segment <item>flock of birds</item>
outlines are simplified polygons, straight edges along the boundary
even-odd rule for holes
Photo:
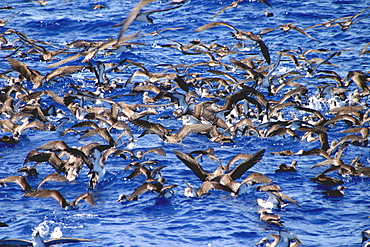
[[[0,128],[5,134],[0,139],[3,145],[17,145],[28,131],[54,131],[60,134],[55,140],[40,146],[25,155],[23,167],[10,176],[0,179],[0,184],[16,183],[21,187],[25,197],[53,198],[64,208],[76,208],[81,199],[94,206],[94,198],[91,192],[82,193],[72,202],[68,202],[58,190],[43,189],[50,182],[68,183],[88,174],[89,178],[88,190],[97,190],[109,166],[109,157],[118,157],[131,161],[124,170],[133,170],[125,179],[133,179],[143,174],[146,180],[129,195],[117,195],[119,201],[139,200],[144,193],[153,192],[159,197],[169,197],[178,184],[166,185],[169,175],[162,176],[166,169],[160,162],[144,158],[149,152],[166,157],[168,150],[156,148],[135,153],[129,149],[137,142],[145,142],[145,135],[154,134],[165,143],[180,143],[189,135],[195,136],[219,143],[237,143],[236,139],[253,137],[260,138],[289,138],[293,141],[315,143],[316,148],[308,150],[271,152],[271,155],[294,156],[321,156],[325,160],[312,167],[329,167],[309,180],[326,186],[325,195],[339,197],[344,195],[344,180],[328,174],[336,173],[350,177],[370,176],[370,168],[362,164],[360,156],[354,157],[349,165],[344,162],[342,156],[349,146],[368,147],[370,111],[368,105],[370,74],[364,71],[349,71],[344,78],[333,70],[319,68],[335,67],[334,61],[345,51],[333,51],[321,49],[279,51],[277,60],[273,61],[268,47],[263,40],[263,36],[278,30],[285,32],[294,30],[317,42],[322,42],[305,31],[320,26],[345,30],[368,15],[369,7],[356,14],[303,29],[290,23],[263,30],[258,34],[238,29],[226,22],[220,21],[211,22],[197,28],[194,32],[210,32],[221,25],[230,28],[232,37],[238,41],[237,45],[230,47],[217,43],[203,43],[200,39],[184,44],[164,37],[161,33],[175,28],[143,34],[139,32],[123,37],[133,20],[143,17],[152,22],[149,15],[161,11],[171,11],[180,7],[187,1],[173,1],[168,9],[140,12],[142,8],[154,1],[141,0],[124,21],[116,26],[123,26],[118,38],[100,42],[81,40],[73,41],[61,48],[41,40],[36,40],[16,30],[8,29],[0,35],[1,52],[10,52],[5,58],[10,66],[0,73],[1,83],[8,84],[0,89],[1,115]],[[184,178],[185,187],[184,196],[197,198],[206,196],[214,190],[219,190],[236,197],[251,192],[251,188],[268,193],[268,199],[257,199],[260,219],[279,231],[278,235],[271,234],[275,241],[265,238],[256,245],[261,246],[298,246],[302,243],[296,235],[284,229],[283,222],[275,210],[293,204],[299,206],[298,202],[282,192],[280,186],[261,172],[253,172],[240,181],[247,171],[257,163],[262,161],[267,150],[261,149],[253,154],[243,153],[237,155],[224,167],[213,148],[186,153],[173,149],[174,155],[199,178],[201,185],[197,190]],[[146,35],[161,36],[172,43],[161,46],[165,49],[175,48],[184,54],[204,56],[210,59],[196,64],[158,64],[157,68],[165,68],[160,72],[150,72],[143,63],[126,58],[116,63],[99,62],[99,55],[108,56],[118,50],[141,44],[131,41]],[[56,171],[44,177],[35,190],[28,182],[27,177],[36,176],[41,163],[50,165]],[[75,135],[79,140],[100,135],[102,142],[92,142],[86,146],[70,147],[62,140],[65,135]],[[95,92],[68,79],[75,73],[94,75],[90,80],[95,81]],[[47,65],[51,72],[44,74],[29,66],[24,57],[37,57]],[[292,165],[280,164],[274,172],[297,172],[297,159],[292,159]],[[173,119],[184,124],[179,130],[173,130],[160,123],[162,119]],[[207,158],[218,163],[213,172],[204,171],[199,161]],[[256,43],[255,56],[250,56],[239,50],[247,42]],[[122,78],[112,79],[114,73],[122,73],[128,68],[135,70],[125,82]],[[53,90],[53,82],[58,80],[71,82],[59,92]],[[136,104],[118,98],[142,95],[142,102]],[[230,7],[236,8],[242,0],[238,0],[216,13],[214,18]],[[172,109],[173,115],[157,117],[163,108]],[[331,133],[342,133],[342,138],[333,140]],[[289,67],[289,72],[281,73],[277,70],[282,66]],[[191,72],[196,68],[207,68],[205,73]],[[4,25],[17,16],[12,16],[0,22]],[[367,43],[359,55],[369,53]],[[11,240],[0,240],[0,245],[12,244]],[[246,57],[238,60],[231,58],[233,54]],[[313,57],[315,53],[324,54],[325,58]],[[110,92],[118,92],[116,96],[105,97]],[[363,231],[364,244],[369,236]],[[130,90],[124,95],[119,94],[123,90]],[[144,129],[138,136],[137,129]],[[223,62],[229,56],[229,64]],[[259,1],[269,6],[268,1]],[[70,129],[64,126],[72,123]],[[63,239],[51,243],[61,243]],[[29,240],[25,244],[33,245]]]

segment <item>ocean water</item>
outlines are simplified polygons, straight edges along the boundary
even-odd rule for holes
[[[310,142],[295,140],[288,135],[267,138],[237,134],[233,139],[235,143],[217,143],[202,135],[191,134],[178,144],[165,143],[156,135],[139,136],[143,130],[128,122],[138,142],[128,145],[128,136],[123,137],[118,148],[136,151],[159,147],[165,149],[166,157],[152,153],[145,156],[144,160],[155,160],[166,167],[161,172],[168,183],[177,185],[171,198],[158,198],[152,193],[142,194],[136,202],[117,202],[119,194],[131,194],[145,179],[143,175],[132,179],[125,179],[131,171],[124,171],[125,166],[135,160],[109,156],[105,163],[106,175],[93,191],[88,189],[88,168],[84,167],[75,181],[68,183],[45,182],[43,188],[59,190],[68,201],[73,201],[77,196],[89,191],[95,197],[96,207],[81,201],[77,209],[65,210],[52,198],[45,199],[25,197],[19,186],[10,183],[0,189],[0,221],[10,226],[0,228],[0,239],[32,239],[32,231],[39,230],[44,239],[64,237],[99,239],[95,242],[67,244],[65,246],[254,246],[264,237],[273,238],[268,234],[278,234],[280,230],[288,230],[298,237],[304,246],[361,246],[361,231],[369,229],[369,177],[343,177],[336,172],[328,173],[331,177],[342,178],[347,189],[343,198],[325,197],[321,192],[328,188],[313,182],[309,179],[324,171],[327,167],[311,168],[326,158],[318,156],[277,156],[270,153],[285,150],[298,151],[321,147],[319,141]],[[157,65],[190,65],[211,60],[205,53],[183,52],[167,45],[187,45],[195,39],[207,44],[216,43],[239,52],[220,58],[220,62],[230,65],[230,58],[239,60],[255,56],[255,61],[263,59],[260,50],[252,40],[238,41],[233,38],[229,27],[219,26],[195,33],[196,28],[214,21],[223,21],[241,30],[258,34],[264,29],[290,23],[302,29],[342,17],[352,16],[370,7],[370,1],[269,1],[271,8],[257,1],[243,1],[235,8],[229,8],[211,20],[212,16],[233,1],[207,0],[189,0],[179,8],[151,14],[154,24],[134,20],[124,36],[140,32],[125,50],[100,50],[90,62],[116,63],[126,58],[140,64],[151,73],[161,73],[166,67]],[[0,18],[5,19],[18,12],[0,31],[9,43],[1,43],[0,58],[0,71],[4,72],[11,68],[6,57],[11,56],[44,75],[54,70],[46,67],[80,51],[67,45],[76,40],[99,42],[117,38],[121,28],[112,26],[124,20],[138,1],[71,1],[67,4],[63,1],[49,1],[45,7],[36,2],[7,0],[0,5],[13,7],[0,10]],[[299,206],[293,204],[281,209],[274,210],[284,222],[282,228],[263,222],[259,219],[257,198],[267,199],[267,194],[251,188],[246,195],[234,197],[223,191],[211,191],[210,195],[197,199],[184,197],[185,180],[197,188],[201,185],[200,180],[174,155],[173,150],[188,152],[210,148],[214,148],[216,155],[225,166],[231,158],[240,153],[252,154],[261,149],[266,149],[264,158],[244,174],[243,178],[252,172],[264,173],[281,187],[283,192],[298,202]],[[321,43],[294,30],[284,32],[278,28],[261,37],[269,49],[272,64],[276,63],[280,51],[306,51],[310,49],[320,49],[325,52],[309,52],[306,57],[325,59],[332,53],[341,52],[330,60],[331,64],[321,64],[318,70],[333,70],[344,80],[349,71],[362,71],[369,74],[369,53],[359,54],[370,39],[370,9],[351,20],[355,23],[344,32],[339,25],[329,27],[321,26],[304,30]],[[62,137],[58,131],[30,130],[23,132],[17,144],[0,144],[1,165],[0,178],[16,175],[29,152],[50,141],[61,140],[74,147],[81,147],[93,142],[106,143],[102,138],[95,136],[79,140],[80,134],[70,133]],[[149,79],[142,76],[135,77],[129,85],[124,84],[139,67],[128,66],[117,72],[109,71],[106,75],[110,81],[116,81],[121,87],[104,92],[104,97],[119,96],[112,100],[129,104],[142,103],[142,94],[129,94],[134,84]],[[66,77],[60,77],[33,91],[50,90],[61,96],[71,90],[70,83],[80,86],[83,91],[96,91],[95,74],[85,70]],[[335,82],[313,76],[304,76],[296,81],[309,89],[306,97],[302,97],[302,103],[307,106],[313,105],[328,118],[333,117],[328,110],[350,103],[337,100],[334,107],[331,98],[319,103],[314,99],[318,92],[317,86]],[[8,28],[23,33],[33,40],[46,42],[58,48],[67,47],[68,54],[58,54],[53,61],[40,61],[38,49],[31,53],[32,45],[22,44],[17,34],[3,34]],[[210,73],[210,69],[227,72],[241,82],[246,78],[243,70],[227,70],[220,66],[211,68],[202,64],[177,73],[189,79],[192,73],[200,73],[200,77],[226,77]],[[158,115],[149,115],[148,120],[176,130],[182,128],[183,122],[173,116],[175,105],[157,108]],[[369,167],[369,148],[349,145],[342,156],[343,163],[348,164],[360,154],[360,162]],[[63,117],[70,118],[64,127],[69,128],[82,120],[73,116],[69,110],[45,96],[41,99],[43,108],[52,104],[64,111]],[[43,163],[36,166],[40,175],[27,178],[33,189],[47,175],[55,171],[50,165]],[[337,141],[345,135],[339,132],[349,127],[342,121],[328,128],[328,142]],[[283,57],[273,75],[278,76],[297,69],[288,57]],[[274,173],[280,163],[290,164],[294,159],[298,165],[296,173]],[[269,100],[280,100],[283,94],[295,88],[286,86],[277,94],[271,97],[263,86],[257,89]],[[292,107],[283,110],[285,119],[303,118],[303,113]],[[142,10],[169,9],[168,1],[156,1]],[[205,170],[212,171],[218,164],[205,157],[200,162]],[[82,57],[65,65],[84,65]],[[203,85],[212,92],[218,91],[217,84]],[[348,97],[357,87],[353,82],[345,93]],[[167,28],[177,28],[154,35],[148,34]],[[1,88],[10,84],[5,78],[0,78]],[[30,91],[33,85],[25,80],[22,85]],[[105,8],[93,10],[93,4],[103,4]],[[57,49],[36,41],[36,44],[52,50]],[[113,129],[111,134],[115,139],[121,132]],[[366,105],[369,100],[368,96],[362,98],[360,103]],[[48,120],[54,124],[59,118],[53,117]],[[251,86],[254,81],[246,81],[245,85]],[[265,10],[274,14],[267,18]],[[10,72],[10,76],[17,77],[17,72]],[[109,108],[109,104],[102,102],[101,106]],[[159,104],[170,103],[165,98]],[[199,88],[189,87],[200,94]],[[210,100],[201,96],[198,101]],[[299,70],[306,75],[306,67]],[[3,113],[1,119],[10,118]],[[180,93],[186,93],[180,89],[175,90]],[[218,105],[225,103],[223,98]],[[10,49],[20,46],[19,50]],[[9,135],[8,131],[0,135]]]

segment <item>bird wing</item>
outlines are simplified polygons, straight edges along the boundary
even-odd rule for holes
[[[232,165],[236,162],[241,159],[249,159],[252,155],[244,153],[242,153],[235,155],[228,163],[228,164],[225,168],[226,171],[228,171]]]
[[[121,30],[117,39],[117,43],[119,43],[120,40],[123,35],[128,28],[138,15],[141,9],[145,7],[147,5],[155,1],[156,0],[141,0],[140,2],[136,4],[136,5],[131,11],[127,18],[125,20],[122,26]]]
[[[130,201],[137,200],[138,196],[147,192],[148,190],[149,192],[150,184],[146,183],[142,184],[144,185],[141,185],[135,189],[133,193],[125,199],[127,199],[127,201]]]
[[[43,183],[50,181],[63,182],[68,182],[68,179],[65,177],[57,173],[52,173],[48,175],[39,183],[39,184],[37,188],[38,191],[39,189]]]
[[[5,240],[0,240],[0,246],[33,246],[33,242],[31,241],[20,239],[3,239]]]
[[[63,162],[54,152],[46,153],[38,153],[36,150],[35,152],[31,151],[24,161],[24,164],[30,162],[28,161],[47,162],[58,172],[59,172],[62,164]]]
[[[209,23],[197,28],[197,29],[194,30],[194,32],[198,32],[203,31],[207,29],[212,28],[218,26],[226,26],[236,31],[237,31],[239,30],[235,28],[235,27],[230,24],[226,22],[220,21],[216,21],[218,22],[213,22]]]
[[[166,156],[166,153],[163,148],[154,148],[149,150],[148,150],[143,153],[143,156],[151,152],[153,152],[160,155],[165,156]]]
[[[225,191],[232,193],[233,191],[232,189],[228,187],[223,185],[216,181],[204,181],[202,185],[198,191],[197,193],[199,197],[200,196],[209,192],[209,190],[213,189]]]
[[[47,246],[59,244],[69,243],[84,242],[98,241],[100,239],[91,239],[73,238],[59,238],[57,239],[52,239],[45,241],[44,242],[45,246]]]
[[[135,168],[133,172],[126,178],[129,179],[130,179],[138,176],[142,174],[148,179],[151,177],[150,171],[145,167],[141,165],[139,165],[139,166]]]
[[[167,193],[170,193],[172,189],[178,186],[179,185],[167,185],[169,186],[164,186],[160,191],[158,197],[165,197]]]
[[[71,128],[86,127],[90,127],[96,129],[94,128],[99,128],[99,127],[95,122],[89,121],[82,121],[84,122],[80,122],[72,126]]]
[[[37,150],[45,150],[60,151],[65,149],[69,147],[68,146],[64,141],[52,141],[40,146]]]
[[[293,199],[287,195],[283,193],[279,192],[271,192],[272,194],[277,195],[280,199],[291,202],[297,205],[298,206],[299,206],[298,202]]]
[[[184,181],[187,185],[190,190],[191,190],[193,194],[199,196],[198,193],[192,185],[186,181]]]
[[[87,66],[84,65],[76,65],[72,66],[66,66],[60,67],[54,70],[45,76],[45,80],[48,81],[49,81],[55,78],[65,74],[69,74],[74,73],[80,70],[81,70]]]
[[[58,201],[63,208],[67,206],[68,204],[65,199],[58,190],[36,190],[38,191],[33,191],[25,193],[24,196],[29,197],[43,198],[47,198],[51,197]]]
[[[29,184],[26,178],[22,176],[11,176],[1,179],[0,180],[0,184],[11,183],[15,183],[19,185],[22,189],[22,190],[27,191],[31,191],[33,190]]]
[[[269,65],[271,62],[271,60],[270,55],[268,49],[268,48],[264,42],[260,37],[258,40],[254,40],[253,38],[253,40],[257,42],[260,47],[262,54],[265,59],[265,60]]]
[[[81,200],[85,200],[88,203],[94,206],[95,204],[95,203],[92,193],[85,193],[77,197],[73,203],[72,202],[72,206],[77,206],[77,205]]]
[[[194,124],[190,125],[184,125],[177,134],[177,137],[180,142],[186,136],[191,133],[197,133],[210,130],[212,127],[213,129],[213,125],[197,124]]]
[[[262,159],[263,156],[265,152],[265,149],[261,149],[251,156],[250,158],[245,160],[232,170],[229,174],[233,180],[235,180],[240,177],[249,169],[255,164]]]
[[[22,62],[12,58],[7,58],[8,62],[12,67],[14,69],[24,77],[28,80],[31,81],[32,81],[32,77],[34,74],[27,66],[27,65]]]
[[[205,181],[209,174],[209,173],[203,170],[203,169],[197,161],[189,155],[176,150],[173,150],[173,151],[178,158],[187,166],[191,169],[196,176],[202,181]]]
[[[248,177],[244,179],[242,183],[250,182],[255,183],[270,184],[274,181],[265,175],[257,172],[252,172]]]

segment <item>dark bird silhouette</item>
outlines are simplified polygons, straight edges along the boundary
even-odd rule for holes
[[[327,190],[322,192],[324,195],[332,197],[340,197],[344,195],[344,191],[342,190],[347,189],[349,188],[342,186],[344,185],[339,185],[336,189],[332,190],[332,189]]]

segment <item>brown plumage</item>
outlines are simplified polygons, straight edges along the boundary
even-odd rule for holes
[[[195,160],[198,160],[196,159],[200,158],[205,155],[209,157],[211,161],[212,161],[216,160],[221,166],[222,164],[219,158],[217,158],[214,154],[214,150],[213,148],[209,148],[205,150],[201,150],[193,151],[190,153],[191,155],[196,154]]]
[[[161,137],[164,141],[166,141],[170,143],[177,143],[182,141],[188,134],[193,133],[197,133],[201,132],[210,131],[214,126],[210,125],[200,124],[185,125],[176,133],[170,133],[172,132],[159,124],[154,124],[144,120],[135,120],[130,122],[134,123],[133,124],[137,125],[142,128],[146,129],[146,130],[141,136],[145,133],[151,133],[156,134]]]
[[[273,182],[270,178],[263,174],[256,172],[252,172],[254,173],[249,174],[241,183],[237,182],[228,174],[221,175],[213,179],[213,181],[217,181],[221,184],[228,187],[232,190],[234,195],[241,195],[246,193],[249,191],[249,187],[254,184],[259,183],[265,184],[269,184]]]
[[[110,134],[106,128],[97,128],[95,129],[88,129],[86,133],[79,138],[79,140],[83,139],[84,138],[96,135],[102,136],[101,137],[108,142],[108,145],[112,147],[115,146],[116,142],[115,141]]]
[[[230,187],[223,185],[216,181],[204,181],[201,186],[198,190],[195,190],[193,186],[187,182],[185,181],[183,181],[187,184],[188,188],[187,186],[184,191],[184,195],[188,197],[196,197],[198,198],[206,194],[209,194],[209,191],[212,189],[224,191],[232,193],[233,191]]]
[[[204,30],[218,26],[225,26],[230,28],[234,30],[236,33],[232,33],[232,34],[236,39],[240,40],[244,40],[249,39],[255,41],[259,45],[263,55],[267,63],[270,64],[271,62],[270,56],[267,47],[263,41],[258,35],[254,35],[252,32],[248,32],[242,31],[236,28],[230,24],[226,22],[220,21],[216,22],[212,22],[204,25],[194,30],[196,32],[204,31]]]
[[[176,150],[173,151],[180,160],[193,171],[193,172],[201,181],[212,180],[220,176],[223,176],[224,172],[224,167],[220,166],[212,173],[206,172],[200,165],[193,157],[189,155]],[[264,154],[265,150],[263,149],[258,151],[242,162],[231,171],[227,174],[230,176],[231,180],[235,180],[239,178],[250,168],[256,163],[261,160]]]
[[[324,174],[320,174],[315,177],[310,177],[309,179],[320,184],[325,185],[339,185],[344,183],[342,179],[333,178],[328,176]]]
[[[31,161],[36,161],[39,163],[43,162],[47,162],[58,172],[60,172],[62,167],[62,166],[66,163],[57,156],[54,152],[42,153],[40,153],[36,151],[36,153],[34,152],[32,152],[30,156],[29,154],[24,161],[24,165],[25,164]]]
[[[27,176],[34,176],[38,175],[38,173],[35,167],[34,167],[27,166],[23,167],[17,170],[19,171],[16,172],[23,172],[27,173]]]
[[[33,191],[33,190],[29,184],[26,178],[22,176],[11,176],[4,178],[0,179],[0,183],[1,185],[5,185],[7,183],[15,183],[19,185],[22,189],[24,191]]]
[[[231,4],[226,6],[217,12],[211,19],[215,18],[216,16],[220,14],[224,11],[231,7],[234,8],[238,7],[238,4],[244,1],[245,0],[237,0],[231,3]],[[271,5],[265,0],[257,0],[262,3],[263,3],[268,6],[271,7]]]
[[[327,190],[322,192],[324,195],[334,197],[340,197],[344,195],[344,191],[342,190],[347,189],[349,188],[342,186],[344,185],[338,185],[336,189],[332,190],[332,189]]]
[[[281,164],[279,165],[279,169],[275,170],[275,172],[296,172],[296,167],[297,161],[293,160],[291,166],[287,166],[286,164]]]
[[[291,23],[287,23],[287,24],[280,25],[274,28],[269,28],[262,30],[259,34],[259,35],[263,35],[268,33],[277,29],[281,29],[282,31],[287,32],[293,29],[306,36],[309,37],[309,38],[321,43],[321,41],[313,37],[302,29],[298,27]]]
[[[120,40],[125,32],[138,15],[141,9],[145,7],[147,5],[157,0],[140,0],[136,5],[131,11],[125,20],[123,24],[117,39],[117,45],[120,41]]]
[[[26,79],[34,84],[34,88],[40,87],[43,80],[44,80],[44,76],[41,75],[38,71],[30,69],[27,65],[20,61],[12,58],[7,58],[8,62],[12,67],[15,70]]]
[[[163,186],[162,182],[159,180],[160,181],[146,182],[135,189],[133,193],[131,195],[127,196],[123,194],[120,195],[118,200],[116,201],[120,202],[124,199],[126,199],[128,201],[138,200],[138,197],[143,194],[149,191],[156,192],[161,196],[165,192],[167,192],[173,188],[177,186],[178,185],[175,185]]]
[[[205,171],[197,161],[189,154],[184,153],[180,151],[174,150],[173,151],[177,157],[178,158],[187,166],[191,169],[196,176],[202,181],[212,180],[215,177],[220,175],[224,173],[224,167],[222,166],[218,166],[216,170],[213,172],[209,172]]]
[[[65,177],[57,173],[52,173],[48,175],[39,183],[39,184],[37,188],[38,191],[42,185],[46,182],[52,181],[61,182],[68,182],[69,180]]]
[[[260,219],[268,223],[276,225],[283,228],[282,221],[280,221],[280,216],[276,214],[270,214],[265,211],[267,210],[263,208],[258,212],[260,215]]]
[[[60,67],[47,74],[44,79],[47,81],[53,80],[55,78],[64,75],[66,75],[74,73],[83,69],[87,66],[84,65],[76,65],[72,66],[66,66]]]
[[[58,190],[38,190],[29,192],[23,194],[27,197],[46,198],[50,198],[49,197],[53,198],[58,201],[60,205],[64,208],[68,206],[71,206],[75,208],[80,201],[83,200],[94,206],[95,204],[93,196],[91,193],[85,193],[77,197],[72,203],[68,203],[62,195]]]

